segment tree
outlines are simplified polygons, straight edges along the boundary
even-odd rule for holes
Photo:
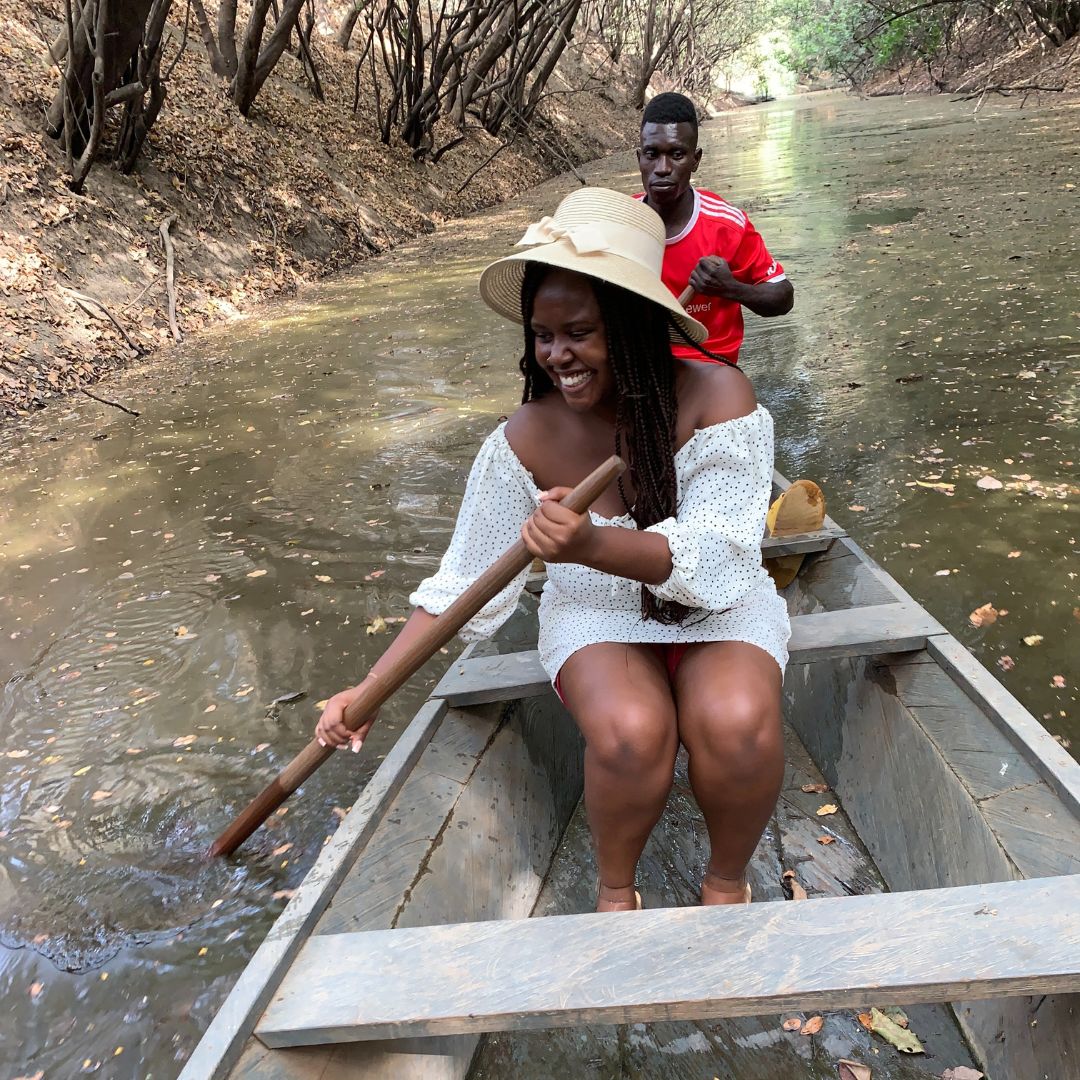
[[[102,148],[106,111],[114,107],[124,106],[113,155],[124,172],[130,172],[165,99],[167,76],[161,75],[165,26],[173,0],[82,0],[65,0],[65,27],[49,55],[63,67],[60,85],[45,117],[48,134],[63,141],[70,188],[79,193]]]
[[[250,13],[242,37],[237,39],[238,0],[220,0],[215,30],[211,25],[202,0],[190,0],[213,71],[220,76],[230,80],[230,93],[240,114],[247,116],[259,91],[289,45],[294,30],[298,30],[299,18],[307,0],[285,0],[279,14],[277,0],[253,0]],[[263,42],[272,5],[275,13],[275,23],[267,41]]]

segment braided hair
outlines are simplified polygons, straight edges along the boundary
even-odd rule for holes
[[[675,388],[675,366],[670,349],[670,327],[677,324],[663,308],[617,286],[588,277],[605,324],[608,356],[616,388],[615,452],[621,454],[625,443],[634,498],[631,506],[620,477],[619,486],[626,508],[640,530],[677,514],[677,487],[674,461],[677,407]],[[531,322],[536,294],[551,268],[541,263],[527,263],[520,295],[526,347],[519,366],[524,377],[523,404],[539,398],[554,390],[554,383],[535,358],[535,337]],[[641,591],[643,617],[665,624],[682,623],[692,609],[674,601],[662,601],[643,585]]]

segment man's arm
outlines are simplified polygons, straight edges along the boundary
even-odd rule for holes
[[[689,284],[698,294],[718,296],[739,303],[763,318],[786,314],[792,309],[794,301],[794,289],[789,279],[785,279],[753,285],[738,281],[725,260],[716,256],[706,256],[700,260],[689,278]]]

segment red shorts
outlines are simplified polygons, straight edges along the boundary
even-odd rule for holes
[[[664,662],[670,679],[673,678],[681,660],[692,643],[670,643],[668,644],[652,644],[651,647]],[[566,704],[561,689],[561,670],[554,680],[554,689],[560,700],[564,705]]]

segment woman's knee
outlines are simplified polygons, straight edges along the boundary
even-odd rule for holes
[[[783,747],[779,702],[769,695],[740,691],[682,710],[679,719],[680,737],[691,755],[703,755],[734,775],[746,775],[782,759]]]
[[[601,714],[590,717],[587,726],[583,725],[588,753],[592,761],[603,768],[627,776],[639,775],[663,768],[669,770],[673,764],[678,743],[674,717],[634,704],[628,704],[606,710]]]

